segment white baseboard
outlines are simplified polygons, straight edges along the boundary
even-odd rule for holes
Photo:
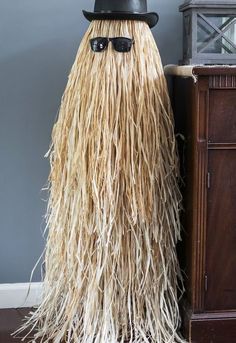
[[[14,284],[0,284],[0,309],[17,308],[21,308],[37,306],[40,304],[41,300],[42,287],[42,283],[31,283],[30,290],[28,296],[27,295],[29,287],[29,283],[18,283]]]

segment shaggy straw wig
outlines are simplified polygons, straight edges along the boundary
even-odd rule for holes
[[[48,236],[45,255],[46,270],[42,303],[21,330],[29,327],[34,329],[36,342],[112,343],[121,342],[149,342],[166,343],[183,342],[177,333],[180,319],[177,301],[178,277],[180,273],[175,247],[180,235],[179,215],[181,198],[177,182],[179,174],[172,112],[160,57],[152,33],[146,23],[135,21],[93,21],[82,41],[63,96],[58,120],[54,127],[50,152],[51,171],[49,181],[50,196],[47,215]],[[111,44],[103,53],[95,53],[91,50],[89,40],[97,36],[108,37],[124,36],[134,38],[135,42],[130,53],[115,52]]]

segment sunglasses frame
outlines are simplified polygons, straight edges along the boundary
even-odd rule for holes
[[[92,51],[95,52],[102,52],[108,49],[109,42],[112,42],[113,48],[116,51],[122,53],[127,53],[131,51],[132,46],[135,42],[134,39],[126,37],[116,37],[112,38],[106,37],[96,37],[91,39],[90,38],[90,43]],[[119,40],[120,39],[121,39],[125,40],[130,43],[130,46],[129,50],[125,51],[120,50],[116,48],[115,42]],[[93,46],[93,42],[99,39],[103,39],[106,44],[104,46],[101,50],[94,50]]]

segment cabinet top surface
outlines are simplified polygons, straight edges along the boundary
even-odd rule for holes
[[[199,66],[193,67],[193,73],[197,75],[203,75],[222,74],[227,74],[236,75],[236,65],[232,66]]]
[[[219,65],[213,65],[209,66],[205,65],[186,65],[182,66],[174,65],[166,65],[164,68],[165,74],[167,75],[187,77],[203,76],[212,75],[236,75],[236,65],[225,65],[227,66]]]

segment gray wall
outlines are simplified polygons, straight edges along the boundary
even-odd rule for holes
[[[40,192],[46,182],[49,169],[48,161],[43,157],[47,150],[50,142],[50,134],[59,106],[61,97],[66,84],[68,75],[81,39],[88,25],[81,13],[82,9],[93,9],[93,1],[83,0],[0,0],[0,283],[25,282],[29,280],[31,270],[43,250],[44,244],[42,233],[44,226],[43,218],[46,203],[41,200],[47,198],[47,194]],[[182,42],[182,25],[181,16],[178,12],[178,7],[182,1],[178,0],[149,0],[149,9],[159,11],[160,19],[158,26],[153,30],[164,64],[171,63],[177,63],[181,56]],[[40,280],[40,267],[35,274],[34,281]]]

